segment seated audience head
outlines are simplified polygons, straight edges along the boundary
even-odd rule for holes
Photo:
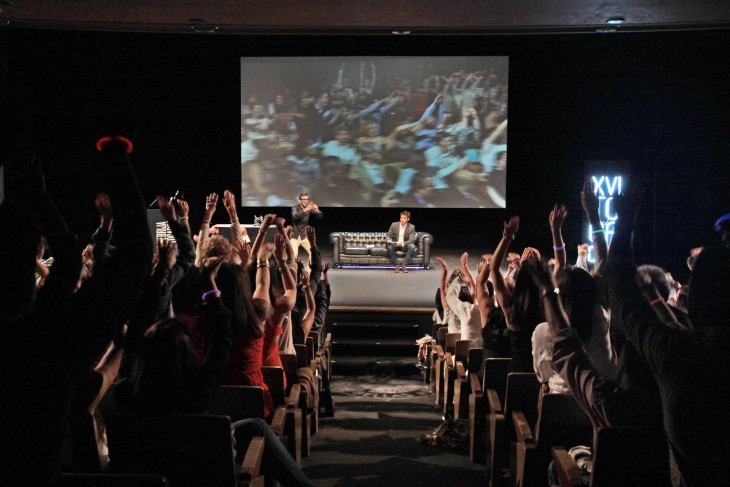
[[[233,250],[229,240],[220,235],[211,235],[203,242],[202,254],[204,258],[213,257],[223,257],[226,261],[232,256]]]
[[[231,312],[231,325],[233,333],[237,336],[248,336],[259,337],[263,335],[263,323],[257,319],[252,302],[252,293],[248,276],[240,265],[223,262],[219,268],[216,279],[216,283],[221,293],[221,299],[226,308]]]
[[[538,324],[544,321],[540,300],[540,291],[528,272],[524,272],[519,267],[514,274],[513,303],[513,324],[520,326],[524,330],[532,330]]]
[[[595,281],[587,271],[578,267],[570,266],[557,273],[556,280],[559,291],[561,302],[568,316],[571,326],[577,330],[582,340],[587,341],[591,335],[595,297]]]

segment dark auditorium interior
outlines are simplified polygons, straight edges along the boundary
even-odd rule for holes
[[[88,242],[100,221],[93,203],[100,189],[117,185],[106,161],[99,163],[102,136],[125,136],[134,146],[127,156],[146,208],[156,208],[155,199],[184,193],[194,240],[201,225],[230,223],[220,204],[211,222],[205,204],[207,195],[232,189],[241,224],[251,224],[258,215],[277,214],[290,222],[291,204],[241,206],[243,121],[242,59],[340,58],[355,66],[363,59],[496,56],[508,58],[509,155],[504,204],[496,207],[422,206],[321,206],[324,217],[313,224],[322,261],[330,264],[331,304],[319,333],[300,342],[293,372],[282,395],[280,432],[276,413],[266,419],[307,484],[272,475],[260,443],[252,442],[231,478],[195,477],[208,467],[142,468],[133,451],[115,465],[115,452],[129,447],[112,438],[131,423],[108,392],[82,427],[68,418],[60,453],[38,447],[48,464],[34,473],[0,472],[3,485],[151,486],[156,485],[319,485],[323,487],[394,486],[702,485],[728,469],[713,454],[698,468],[682,429],[670,415],[663,372],[653,367],[665,414],[659,438],[611,426],[586,409],[569,382],[562,395],[530,371],[519,371],[466,343],[464,319],[459,333],[436,312],[443,256],[450,270],[464,264],[467,251],[475,283],[484,253],[497,255],[511,236],[511,253],[534,246],[546,261],[560,251],[569,264],[581,259],[577,247],[591,238],[580,192],[593,166],[619,164],[631,195],[616,204],[621,216],[638,206],[632,238],[633,263],[660,266],[682,290],[693,276],[687,262],[692,248],[730,245],[730,224],[717,220],[730,213],[730,3],[706,0],[556,2],[547,0],[379,1],[248,1],[166,2],[0,0],[0,208],[30,207],[38,187],[24,186],[37,162],[42,166],[47,192],[71,231]],[[404,274],[388,269],[339,266],[330,236],[337,232],[384,232],[407,209],[416,228],[431,235],[429,264]],[[617,314],[610,296],[626,294],[616,280],[595,291],[609,294],[611,331],[644,353],[643,347],[615,330],[613,319],[637,319],[633,313]],[[18,251],[9,241],[25,231],[21,219],[3,212],[3,236],[2,253]],[[81,427],[93,452],[93,468],[75,462]],[[551,232],[549,217],[562,203],[568,209],[559,243]],[[213,435],[187,436],[171,423],[188,456]],[[558,322],[544,281],[539,307],[551,329]],[[636,473],[637,458],[626,451],[657,458],[667,468]],[[505,283],[489,286],[511,333],[512,304],[500,304]],[[3,332],[3,355],[23,340],[8,321]],[[282,87],[279,79],[257,87],[263,105]],[[593,450],[593,473],[583,468],[573,445]],[[706,450],[726,450],[728,437],[719,436],[706,438]],[[530,272],[538,289],[542,264],[525,263],[518,272]],[[107,423],[108,452],[99,425],[108,410],[113,420]],[[555,433],[556,443],[545,443],[551,428],[574,431],[574,436]],[[696,323],[680,331],[694,337],[706,328]],[[717,339],[727,358],[728,332],[722,331]],[[717,387],[717,402],[729,396],[727,382]],[[518,235],[507,224],[515,214],[520,216]],[[728,373],[720,371],[698,381],[722,380]],[[628,224],[617,223],[616,237],[623,240]],[[717,419],[717,432],[729,430],[725,417]],[[1,451],[3,471],[14,456]],[[232,424],[239,413],[220,409]],[[23,422],[35,424],[32,414],[23,414]],[[339,82],[334,71],[321,78]],[[610,240],[606,273],[612,268]],[[681,315],[694,320],[692,306]],[[725,265],[712,266],[720,277]]]

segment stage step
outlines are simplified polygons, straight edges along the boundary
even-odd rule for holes
[[[420,373],[420,369],[415,366],[415,353],[412,357],[394,356],[343,356],[339,359],[333,357],[332,366],[333,373],[346,376],[359,375],[398,376],[406,376]]]
[[[329,325],[332,333],[332,348],[333,358],[332,373],[340,375],[364,375],[397,376],[418,374],[419,370],[415,365],[418,348],[416,340],[422,336],[422,330],[429,328],[430,314],[395,310],[381,311],[359,309],[348,311],[339,311],[328,317],[332,319]]]

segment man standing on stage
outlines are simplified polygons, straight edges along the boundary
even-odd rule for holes
[[[387,240],[387,247],[391,260],[395,267],[394,271],[399,273],[399,265],[405,274],[409,271],[407,268],[416,250],[415,242],[416,238],[415,226],[409,223],[410,217],[410,213],[404,210],[400,214],[400,221],[392,223],[386,236]],[[398,265],[396,253],[396,249],[405,250],[406,254],[402,263]]]
[[[296,258],[300,246],[304,248],[308,255],[306,260],[302,259],[304,264],[305,268],[309,269],[308,262],[311,256],[311,247],[306,235],[306,229],[310,221],[310,217],[316,220],[322,219],[323,215],[316,203],[310,201],[308,193],[304,192],[299,194],[299,204],[292,207],[292,226],[293,234],[291,239],[291,243],[294,255]]]

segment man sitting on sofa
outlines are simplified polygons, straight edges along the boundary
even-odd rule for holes
[[[392,223],[386,236],[387,240],[387,248],[396,273],[399,272],[399,266],[406,274],[408,271],[407,267],[412,257],[416,250],[415,242],[416,238],[415,226],[409,223],[410,217],[410,212],[403,210],[400,214],[400,221]],[[402,263],[398,264],[396,253],[397,249],[405,250],[406,254]]]

